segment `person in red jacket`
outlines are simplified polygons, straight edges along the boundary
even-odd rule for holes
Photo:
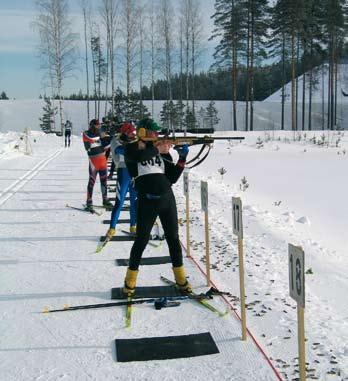
[[[89,180],[87,188],[87,193],[86,210],[93,210],[93,202],[92,198],[93,194],[93,190],[97,175],[99,174],[103,204],[106,208],[111,210],[113,205],[107,198],[107,166],[106,151],[110,149],[110,138],[108,135],[100,133],[100,124],[98,119],[92,119],[89,125],[89,129],[83,132],[83,142],[89,158]]]

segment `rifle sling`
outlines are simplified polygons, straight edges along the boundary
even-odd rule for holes
[[[192,159],[188,162],[186,163],[188,164],[192,163],[194,160],[199,159],[199,157],[205,147],[208,147],[208,149],[205,155],[198,161],[194,164],[190,166],[187,166],[187,168],[191,169],[197,166],[203,162],[209,154],[211,147],[210,145],[203,145],[199,153]]]

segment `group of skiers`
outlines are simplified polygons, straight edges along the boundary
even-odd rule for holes
[[[152,228],[158,216],[159,217],[169,249],[176,284],[181,291],[190,292],[192,288],[186,277],[178,231],[178,222],[176,202],[171,186],[178,180],[184,169],[189,149],[187,145],[175,147],[180,157],[175,164],[169,152],[173,145],[167,140],[157,140],[160,129],[156,122],[149,118],[145,118],[136,123],[128,121],[120,124],[117,129],[110,134],[103,128],[97,119],[92,119],[89,124],[89,129],[83,132],[83,142],[89,158],[89,176],[86,206],[87,210],[93,210],[92,194],[98,172],[100,178],[103,206],[107,209],[112,210],[110,226],[107,232],[108,240],[116,234],[116,227],[127,192],[129,192],[130,202],[130,233],[135,234],[135,240],[131,249],[129,263],[125,277],[123,291],[128,296],[134,295],[138,272],[142,255],[149,241]],[[107,161],[110,151],[117,174],[116,199],[114,206],[107,197]]]

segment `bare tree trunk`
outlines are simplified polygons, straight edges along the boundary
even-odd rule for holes
[[[233,88],[232,93],[233,93],[232,98],[233,108],[232,113],[233,111],[233,128],[236,132],[237,128],[237,75],[238,74],[237,69],[237,61],[238,57],[237,53],[237,49],[236,45],[237,43],[236,38],[237,40],[235,23],[233,17],[233,13],[235,10],[235,2],[236,1],[232,0],[232,11],[231,15],[232,35],[231,41],[232,47],[232,84]]]
[[[189,53],[189,48],[190,50],[189,42],[189,38],[190,18],[188,2],[187,0],[184,0],[184,11],[183,9],[184,15],[184,20],[185,40],[185,62],[186,66],[185,71],[186,76],[185,80],[186,84],[186,107],[188,111],[189,93],[189,58],[190,60]]]
[[[338,100],[337,93],[337,82],[338,70],[337,55],[335,55],[334,62],[334,89],[335,93],[334,98],[334,111],[333,122],[336,129],[337,126],[337,98]]]
[[[151,37],[151,90],[151,114],[153,119],[154,117],[154,107],[155,93],[154,89],[155,75],[155,27],[154,29],[155,21],[154,0],[152,0],[151,3],[150,19]]]
[[[106,68],[105,89],[105,98],[104,113],[105,117],[107,115],[108,97],[109,77],[110,57],[111,30],[110,29],[110,2],[107,0],[103,0],[102,5],[101,11],[101,15],[106,31]]]
[[[300,47],[300,39],[298,33],[297,35],[297,39],[296,66],[296,72],[295,89],[296,93],[295,98],[296,102],[295,111],[296,118],[295,116],[296,122],[296,131],[298,131],[298,96],[299,92],[298,87],[299,89],[298,82],[299,65]]]
[[[86,80],[87,100],[87,125],[89,124],[90,118],[90,104],[89,83],[89,77],[88,56],[88,51],[87,24],[87,14],[88,10],[87,9],[87,5],[86,1],[82,1],[81,4],[83,13],[84,25],[84,35],[85,55],[85,60]]]
[[[203,24],[200,11],[199,2],[197,1],[189,0],[190,17],[191,41],[191,73],[192,77],[191,82],[191,90],[192,108],[193,118],[195,121],[195,84],[196,64],[197,66],[196,60],[200,54],[200,43],[202,36],[202,24]]]
[[[131,86],[131,81],[130,77],[131,69],[131,32],[132,28],[131,23],[131,1],[127,0],[126,3],[126,91],[127,99],[130,100]]]
[[[249,109],[250,87],[250,50],[251,28],[251,0],[248,0],[247,21],[247,36],[246,63],[246,86],[245,107],[245,131],[248,131],[249,127],[248,125],[249,123]]]
[[[254,96],[254,49],[255,19],[255,15],[254,2],[255,1],[251,0],[251,8],[252,12],[251,17],[251,33],[250,50],[251,48],[250,55],[250,131],[253,131],[253,120],[254,110],[253,106]]]
[[[334,99],[335,95],[334,88],[335,68],[335,37],[333,34],[332,39],[331,57],[330,61],[331,71],[330,91],[331,95],[330,100],[330,129],[333,130],[334,128]]]
[[[142,95],[143,87],[143,60],[144,40],[144,22],[143,18],[144,10],[141,6],[139,9],[139,14],[138,18],[139,22],[139,37],[140,53],[139,84],[140,89],[139,90],[139,95],[141,114],[141,118],[145,117],[144,116],[143,111],[143,93]]]
[[[324,70],[325,66],[323,62],[322,67],[322,72],[321,70],[322,78],[322,130],[326,129],[325,128],[325,90],[324,85],[325,87],[324,74]]]
[[[233,49],[232,58],[233,56],[232,70],[233,96],[233,131],[237,131],[237,81],[237,50],[234,41]]]
[[[308,116],[308,130],[311,130],[312,128],[312,100],[313,80],[313,66],[310,62],[309,82],[309,97]],[[310,45],[310,57],[314,56],[313,55],[313,41],[311,38]]]
[[[285,64],[286,53],[285,48],[285,36],[283,33],[282,40],[282,94],[281,117],[281,130],[284,130],[285,106],[285,83],[286,79]]]
[[[161,30],[163,38],[164,54],[164,61],[165,75],[167,86],[167,98],[172,106],[173,97],[172,90],[172,58],[173,48],[172,25],[171,19],[172,20],[174,16],[174,11],[169,0],[162,0],[160,4],[160,20]],[[172,131],[173,129],[173,121],[172,112],[170,112],[169,119],[169,126]]]
[[[295,54],[295,32],[293,29],[291,37],[291,56],[292,66],[291,87],[291,100],[292,120],[292,130],[295,131],[296,127],[296,119],[295,100],[296,86],[295,80],[296,72],[295,65],[296,61]]]

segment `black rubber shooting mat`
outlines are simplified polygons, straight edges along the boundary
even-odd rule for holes
[[[209,332],[203,333],[178,336],[157,337],[133,339],[115,339],[117,361],[120,362],[141,361],[158,360],[181,358],[186,358],[220,353],[217,346]]]
[[[171,263],[171,260],[170,256],[159,256],[161,257],[156,257],[142,258],[140,262],[140,265],[157,265]],[[128,266],[129,264],[129,259],[116,259],[116,265],[119,266]]]
[[[119,241],[117,242],[123,241],[121,242],[128,241],[134,241],[135,239],[135,237],[130,235],[125,235],[123,236],[116,236],[112,237],[111,241]],[[104,242],[106,238],[106,236],[101,236],[100,238],[100,242]]]
[[[165,297],[178,296],[182,296],[182,293],[174,286],[149,286],[145,287],[136,287],[135,293],[133,296],[134,299],[141,298],[156,298]],[[127,297],[123,292],[123,287],[117,288],[111,288],[111,299],[126,299]]]
[[[130,223],[130,219],[120,219],[119,218],[118,223]],[[111,220],[103,220],[102,223],[105,224],[110,224]]]

